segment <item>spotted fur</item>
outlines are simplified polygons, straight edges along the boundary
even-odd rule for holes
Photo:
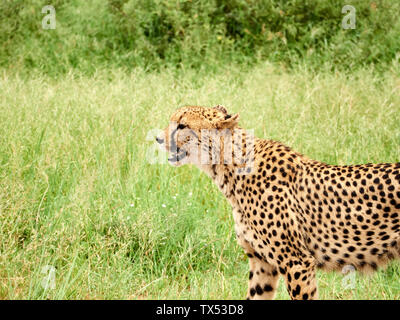
[[[237,240],[249,258],[250,269],[247,299],[273,299],[279,277],[284,277],[287,289],[292,299],[316,299],[318,295],[315,274],[316,268],[341,271],[344,267],[349,265],[362,272],[374,271],[400,255],[400,163],[367,164],[342,166],[331,165],[309,159],[279,142],[255,138],[253,167],[251,172],[238,173],[241,163],[224,164],[223,160],[216,164],[198,164],[190,156],[193,148],[198,147],[202,138],[200,129],[238,129],[238,115],[230,115],[224,107],[205,108],[188,106],[177,110],[170,119],[175,128],[168,127],[162,136],[156,139],[170,152],[183,155],[170,158],[172,164],[194,163],[211,177],[232,206]],[[178,141],[183,130],[190,130],[196,137],[192,143]],[[178,151],[170,150],[173,139]],[[171,130],[177,129],[173,138],[170,134]],[[241,140],[246,148],[246,138]]]

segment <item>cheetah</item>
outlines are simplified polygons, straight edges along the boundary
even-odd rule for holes
[[[162,149],[168,152],[170,165],[193,164],[209,175],[225,196],[232,208],[237,241],[249,258],[249,276],[247,299],[274,299],[279,277],[283,276],[290,299],[319,299],[315,274],[317,269],[341,271],[346,265],[362,272],[371,272],[400,256],[400,163],[367,164],[338,166],[315,161],[293,150],[280,142],[256,138],[238,125],[239,115],[228,113],[224,106],[210,107],[186,106],[179,109],[172,115],[169,125],[156,139]],[[215,140],[209,132],[214,132]]]

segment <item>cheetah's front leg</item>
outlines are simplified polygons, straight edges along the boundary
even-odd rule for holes
[[[247,299],[258,300],[269,300],[274,299],[277,287],[279,276],[277,269],[273,266],[263,260],[254,250],[252,254],[248,253],[250,269],[249,276],[249,282],[248,286]]]
[[[242,247],[249,258],[249,264],[250,268],[249,275],[249,279],[247,295],[247,299],[259,300],[264,299],[273,299],[275,295],[276,290],[279,277],[279,273],[275,267],[265,261],[261,255],[254,250],[248,241],[244,239],[243,235],[237,235],[237,239],[240,246]]]
[[[285,269],[284,275],[287,289],[291,299],[301,300],[318,299],[318,293],[317,288],[315,268],[315,263],[311,258],[306,260],[299,261],[297,260],[293,261],[287,264]]]

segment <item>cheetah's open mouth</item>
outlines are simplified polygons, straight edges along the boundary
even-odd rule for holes
[[[179,153],[174,153],[172,157],[167,159],[169,160],[167,161],[174,162],[178,162],[185,158],[187,155],[187,153],[188,152],[184,151],[182,152],[178,154]]]

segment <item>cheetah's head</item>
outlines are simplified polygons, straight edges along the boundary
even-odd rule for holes
[[[179,109],[172,115],[168,127],[156,139],[159,144],[169,153],[169,163],[175,166],[191,163],[192,164],[204,164],[204,153],[208,157],[212,157],[211,152],[220,153],[222,147],[216,148],[211,148],[209,144],[202,143],[202,140],[208,143],[212,135],[216,133],[218,138],[222,137],[225,133],[237,127],[239,116],[238,114],[232,115],[228,114],[227,110],[222,106],[218,106],[210,108],[195,106],[186,106]]]

